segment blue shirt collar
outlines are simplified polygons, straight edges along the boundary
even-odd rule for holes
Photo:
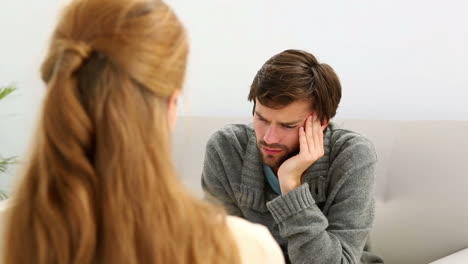
[[[264,174],[265,174],[267,181],[273,190],[276,194],[281,195],[281,191],[279,182],[278,178],[270,167],[266,165],[263,165]]]

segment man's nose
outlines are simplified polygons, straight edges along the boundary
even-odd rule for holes
[[[268,129],[267,129],[263,139],[264,140],[266,144],[270,145],[272,144],[279,143],[279,137],[278,132],[276,127],[272,125],[270,125]]]

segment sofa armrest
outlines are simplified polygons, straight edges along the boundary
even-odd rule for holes
[[[468,248],[462,250],[450,255],[443,258],[430,263],[431,264],[451,264],[468,263]]]

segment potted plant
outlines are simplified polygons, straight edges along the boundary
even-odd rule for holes
[[[0,174],[2,174],[6,173],[9,167],[17,162],[17,161],[16,157],[3,157],[0,152]],[[10,85],[5,87],[0,87],[0,101],[4,99],[7,96],[16,90],[16,88],[14,85]],[[0,190],[0,200],[2,200],[7,199],[9,195],[6,191],[2,190]]]

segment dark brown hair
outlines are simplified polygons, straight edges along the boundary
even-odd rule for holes
[[[341,85],[338,77],[332,68],[328,65],[323,63],[319,63],[313,55],[305,51],[292,49],[281,52],[269,59],[258,72],[252,83],[249,95],[247,100],[255,102],[256,98],[262,104],[271,108],[282,108],[297,100],[310,99],[314,110],[322,122],[330,119],[334,117],[341,98]]]
[[[175,174],[170,152],[170,131],[167,116],[167,99],[181,88],[185,72],[188,48],[185,30],[170,8],[159,0],[73,0],[65,10],[52,37],[50,47],[42,68],[42,78],[48,86],[35,143],[32,148],[30,161],[26,164],[20,185],[13,197],[13,205],[9,214],[5,237],[5,257],[2,264],[49,264],[54,263],[71,264],[190,263],[239,263],[240,257],[227,225],[223,211],[193,197],[184,187]]]

